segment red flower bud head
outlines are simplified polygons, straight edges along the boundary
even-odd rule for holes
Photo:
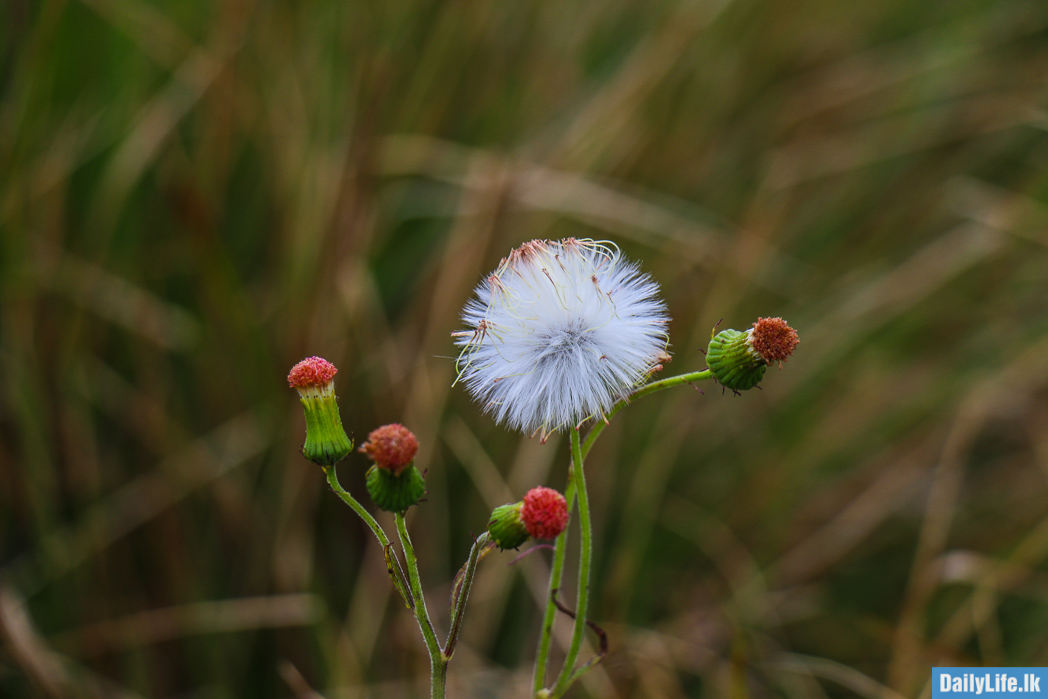
[[[791,356],[799,341],[796,331],[781,318],[760,318],[753,325],[749,340],[749,344],[763,359],[765,363],[770,365],[774,362],[782,363]]]
[[[530,490],[524,497],[520,516],[530,536],[536,539],[554,539],[566,528],[569,518],[566,500],[560,493],[553,489],[545,487],[537,487]]]
[[[300,390],[315,387],[321,387],[329,383],[337,372],[336,366],[321,357],[313,356],[299,362],[292,368],[288,376],[289,386]]]
[[[399,424],[395,423],[377,428],[370,433],[367,441],[358,449],[372,459],[379,468],[388,469],[395,475],[399,476],[407,467],[411,465],[418,451],[419,446],[416,437],[411,431]]]

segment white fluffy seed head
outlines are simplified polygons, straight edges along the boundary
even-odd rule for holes
[[[629,395],[666,356],[668,317],[656,283],[623,258],[613,244],[570,238],[559,241],[531,241],[514,250],[475,291],[475,297],[466,304],[461,317],[470,329],[452,334],[462,349],[456,364],[460,376],[475,399],[499,422],[543,438],[560,427],[575,426],[589,418],[603,415],[619,400]]]

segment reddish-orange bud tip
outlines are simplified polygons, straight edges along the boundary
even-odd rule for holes
[[[288,376],[289,387],[300,388],[315,386],[322,386],[330,382],[337,372],[337,368],[325,359],[313,356],[299,362],[292,368]]]
[[[391,470],[397,476],[412,463],[419,447],[417,439],[411,431],[399,424],[393,423],[377,428],[370,433],[367,440],[359,449],[375,462],[377,467]]]
[[[797,332],[781,318],[760,318],[754,323],[750,341],[751,347],[764,359],[767,364],[786,361],[799,343]]]
[[[553,489],[545,487],[537,487],[530,490],[524,497],[520,516],[530,536],[536,539],[553,539],[563,532],[568,522],[568,512],[565,498],[560,493]]]

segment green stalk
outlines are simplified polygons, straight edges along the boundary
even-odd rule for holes
[[[552,632],[557,611],[553,599],[562,582],[568,530],[566,529],[555,541],[555,549],[549,584],[546,609],[541,634],[533,681],[533,694],[539,697],[544,688],[551,644]],[[647,384],[637,390],[627,398],[616,403],[601,420],[596,422],[581,447],[581,453],[577,461],[581,464],[613,416],[633,400],[671,387],[711,378],[711,372],[707,369],[667,378]],[[566,662],[558,682],[560,694],[583,675],[592,665],[581,668],[579,672],[572,674],[572,666]],[[574,466],[569,474],[565,495],[569,512],[574,508],[576,490]],[[585,615],[578,610],[575,623],[576,628],[585,624]],[[572,439],[578,439],[578,431],[572,431]],[[573,462],[576,456],[573,444],[572,450]],[[551,696],[559,696],[558,692]]]
[[[397,512],[394,517],[407,564],[411,595],[414,600],[414,612],[429,651],[431,663],[431,699],[444,699],[448,659],[443,654],[427,609],[419,575],[417,559],[407,530],[403,512]]]
[[[571,429],[570,434],[573,478],[576,488],[579,508],[580,546],[576,614],[570,646],[561,671],[552,693],[553,698],[560,696],[568,687],[586,630],[586,618],[588,605],[590,572],[592,557],[592,524],[590,519],[589,504],[584,472],[580,437],[577,429]]]
[[[478,561],[482,553],[489,545],[489,534],[485,531],[475,540],[463,572],[461,582],[457,581],[457,589],[454,597],[450,623],[450,629],[443,653],[445,660],[449,662],[454,653],[461,628],[465,608],[473,581]]]
[[[338,480],[336,472],[336,467],[332,465],[324,468],[328,483],[332,490],[363,519],[365,523],[369,526],[384,549],[389,546],[390,542],[383,529],[367,510],[348,492],[343,489]]]
[[[374,518],[350,493],[343,489],[337,478],[336,467],[334,465],[327,467],[323,467],[330,487],[345,503],[351,507],[371,529],[382,547],[386,558],[387,569],[394,584],[409,609],[416,606],[413,599],[400,581],[403,577],[398,559],[392,551],[390,541],[384,530]]]
[[[569,526],[558,536],[555,542],[555,548],[547,595],[547,604],[540,639],[539,647],[533,679],[533,694],[537,696],[544,689],[551,645],[552,633],[557,611],[554,601],[554,597],[558,592],[562,582],[566,552],[567,539]],[[565,497],[569,513],[574,506],[575,492],[574,470],[569,473],[569,477],[565,492]]]
[[[606,419],[597,421],[587,436],[582,449],[582,458],[586,457],[595,442],[614,415],[633,400],[671,387],[706,379],[712,378],[712,374],[709,369],[698,371],[667,378],[647,384],[631,394],[628,398],[618,401],[604,417]],[[568,503],[569,511],[572,505],[570,498]]]

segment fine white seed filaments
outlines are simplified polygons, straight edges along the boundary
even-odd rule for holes
[[[531,241],[512,251],[475,290],[475,295],[464,308],[462,318],[469,329],[451,334],[461,349],[457,362],[458,378],[498,422],[544,438],[554,430],[605,414],[617,401],[626,397],[667,358],[667,314],[656,283],[624,259],[614,244],[571,238],[559,241]]]

